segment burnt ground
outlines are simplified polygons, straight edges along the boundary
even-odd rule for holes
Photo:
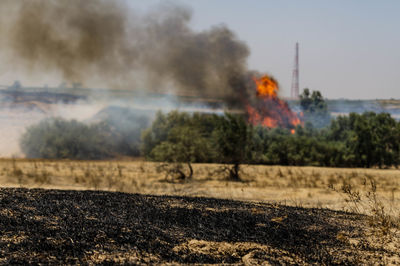
[[[380,262],[381,251],[369,245],[363,238],[365,223],[362,216],[348,213],[321,209],[308,209],[261,203],[255,203],[207,198],[198,198],[145,195],[90,191],[67,191],[32,189],[0,189],[0,264],[48,263],[52,264],[101,263],[144,263],[148,264],[181,263],[223,263],[256,264],[267,261],[271,264],[357,264]]]

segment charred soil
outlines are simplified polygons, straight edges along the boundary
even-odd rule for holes
[[[7,188],[0,190],[0,264],[49,263],[53,264],[100,263],[174,263],[220,263],[259,264],[263,262],[274,264],[356,264],[379,262],[381,251],[375,249],[364,240],[365,218],[361,215],[323,209],[309,209],[262,203],[256,203],[208,198],[161,196],[91,191],[73,191]]]

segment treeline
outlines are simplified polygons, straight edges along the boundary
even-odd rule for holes
[[[348,116],[342,116],[332,120],[327,127],[318,129],[307,123],[304,127],[298,126],[294,135],[289,130],[280,128],[270,129],[258,126],[248,125],[243,116],[227,114],[223,116],[211,115],[191,115],[175,112],[167,114],[159,113],[151,127],[144,132],[142,141],[143,155],[152,160],[163,161],[168,160],[200,162],[261,164],[281,165],[348,167],[385,167],[398,166],[400,161],[400,123],[395,120],[388,114],[384,113],[378,114],[371,112],[360,114],[352,113]],[[185,152],[192,153],[186,158],[178,157]]]
[[[400,160],[400,124],[387,113],[378,114],[371,112],[360,114],[352,113],[348,116],[341,116],[335,119],[331,119],[328,125],[322,128],[316,128],[310,123],[297,127],[294,135],[289,130],[280,128],[272,129],[249,125],[244,116],[229,114],[222,115],[204,114],[190,114],[173,111],[167,114],[158,113],[150,126],[141,133],[139,127],[118,128],[115,123],[102,121],[91,126],[75,121],[67,121],[59,119],[49,119],[29,128],[21,140],[21,146],[27,157],[85,159],[100,159],[114,157],[119,155],[142,156],[155,161],[188,163],[190,169],[192,163],[218,163],[234,165],[229,171],[233,179],[238,173],[240,164],[252,164],[347,167],[398,167]],[[129,129],[134,137],[129,139]]]

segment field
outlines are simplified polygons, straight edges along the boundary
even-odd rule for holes
[[[0,161],[0,183],[3,188],[0,192],[0,224],[2,236],[0,243],[0,263],[48,262],[53,263],[99,262],[186,263],[232,263],[257,264],[261,262],[306,264],[311,263],[323,263],[327,264],[400,263],[400,258],[397,251],[400,247],[399,224],[400,188],[400,172],[396,169],[348,169],[305,167],[259,166],[243,166],[243,182],[228,181],[220,170],[221,166],[213,164],[194,164],[194,179],[186,181],[179,181],[167,176],[160,168],[160,164],[141,161],[58,161],[5,159]],[[63,256],[57,255],[59,250],[68,250]],[[29,188],[34,190],[15,189],[19,187]]]
[[[292,206],[303,207],[328,208],[338,210],[346,209],[349,205],[344,199],[346,195],[339,192],[343,186],[351,185],[352,189],[365,193],[371,191],[371,181],[376,183],[376,193],[385,204],[389,210],[395,212],[400,203],[400,171],[396,169],[357,169],[335,168],[304,167],[262,166],[243,166],[243,182],[228,182],[222,172],[218,171],[222,165],[210,164],[194,164],[194,178],[186,182],[179,182],[168,177],[158,168],[162,164],[140,161],[58,161],[9,159],[0,161],[0,183],[4,187],[19,187],[57,189],[85,190],[89,189],[160,195],[197,196],[263,202],[273,202]]]

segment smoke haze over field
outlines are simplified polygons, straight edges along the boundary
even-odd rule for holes
[[[1,20],[2,48],[14,66],[26,70],[32,75],[48,72],[59,72],[65,80],[87,84],[100,84],[104,87],[157,91],[176,90],[189,94],[224,98],[228,104],[236,103],[245,96],[246,88],[244,81],[247,74],[247,58],[250,52],[245,43],[239,40],[231,30],[222,25],[200,32],[193,31],[189,26],[192,14],[189,8],[171,3],[161,5],[147,14],[137,14],[125,1],[87,0],[83,1],[75,0],[64,1],[54,0],[5,0],[0,2]]]
[[[0,132],[0,157],[9,157],[14,156],[19,157],[23,156],[20,150],[19,143],[21,135],[26,131],[26,128],[39,122],[44,119],[55,117],[62,117],[65,119],[74,119],[82,122],[90,119],[103,109],[105,105],[97,104],[91,104],[87,102],[78,102],[74,104],[57,104],[49,105],[49,110],[44,109],[39,109],[36,107],[28,107],[23,104],[16,104],[4,106],[3,99],[0,98],[0,122],[2,126],[2,130]]]

